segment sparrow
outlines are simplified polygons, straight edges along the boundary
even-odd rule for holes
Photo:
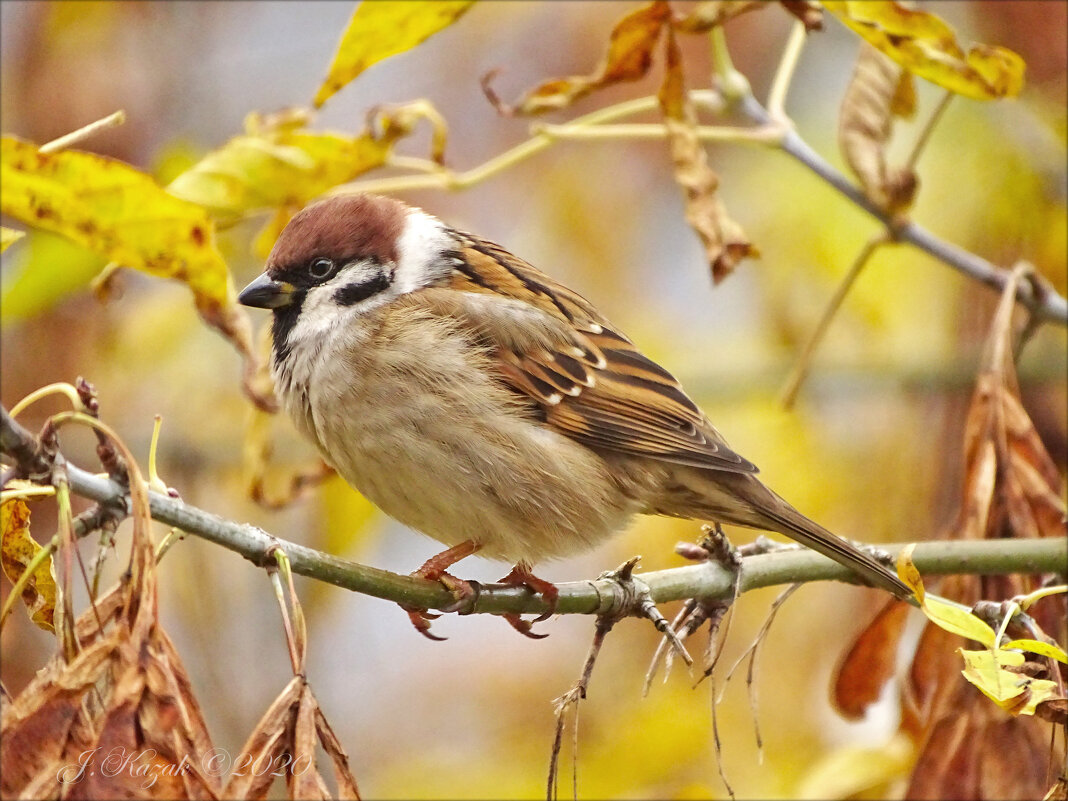
[[[735,452],[668,371],[647,357],[587,300],[494,242],[453,228],[427,212],[392,198],[364,194],[335,196],[306,206],[282,230],[261,274],[238,295],[243,305],[273,310],[271,369],[278,395],[295,424],[346,481],[394,519],[449,546],[412,574],[443,582],[460,599],[474,590],[447,572],[454,563],[475,552],[516,565],[504,580],[541,592],[552,607],[558,590],[530,572],[534,563],[588,550],[619,530],[638,512],[777,531],[852,569],[865,582],[904,598],[912,593],[891,571],[860,549],[806,517],[761,482],[754,464]],[[430,613],[408,608],[413,624],[428,637]],[[529,635],[529,623],[507,615],[515,626]]]

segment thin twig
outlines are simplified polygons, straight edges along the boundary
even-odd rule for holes
[[[839,284],[824,310],[818,323],[802,350],[786,382],[782,395],[782,404],[788,409],[793,407],[799,390],[810,370],[815,353],[846,297],[862,271],[878,248],[890,242],[891,238],[885,231],[869,239],[858,254],[847,273]]]
[[[118,126],[124,123],[126,119],[125,112],[121,109],[105,117],[47,143],[38,148],[41,153],[54,153],[86,139],[105,129]]]
[[[941,100],[927,120],[920,134],[917,138],[903,166],[903,171],[913,173],[919,158],[924,150],[954,95],[952,91],[946,90]]]
[[[785,101],[801,52],[805,43],[807,34],[804,24],[800,21],[796,21],[792,28],[770,87],[767,102],[768,113],[772,119],[781,125],[790,123],[785,111]]]

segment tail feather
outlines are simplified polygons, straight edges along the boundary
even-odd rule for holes
[[[908,598],[913,592],[891,571],[868,554],[804,516],[785,501],[775,496],[781,502],[776,509],[762,508],[759,513],[767,518],[768,528],[779,532],[853,570],[873,585],[890,592],[900,598]]]

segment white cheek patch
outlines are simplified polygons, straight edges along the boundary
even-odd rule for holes
[[[410,208],[408,212],[403,230],[397,244],[398,260],[394,276],[393,291],[395,296],[416,290],[429,285],[452,269],[447,261],[441,258],[443,253],[454,249],[455,243],[441,221],[416,208]]]
[[[360,261],[345,266],[327,283],[307,289],[301,308],[299,322],[288,337],[290,342],[323,336],[354,318],[391,300],[396,294],[392,287],[351,305],[343,305],[335,298],[338,292],[347,285],[369,281],[386,269],[376,264]]]

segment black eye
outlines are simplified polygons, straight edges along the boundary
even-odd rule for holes
[[[309,274],[316,279],[324,279],[330,275],[334,268],[334,263],[330,258],[320,257],[311,261],[308,268]]]

